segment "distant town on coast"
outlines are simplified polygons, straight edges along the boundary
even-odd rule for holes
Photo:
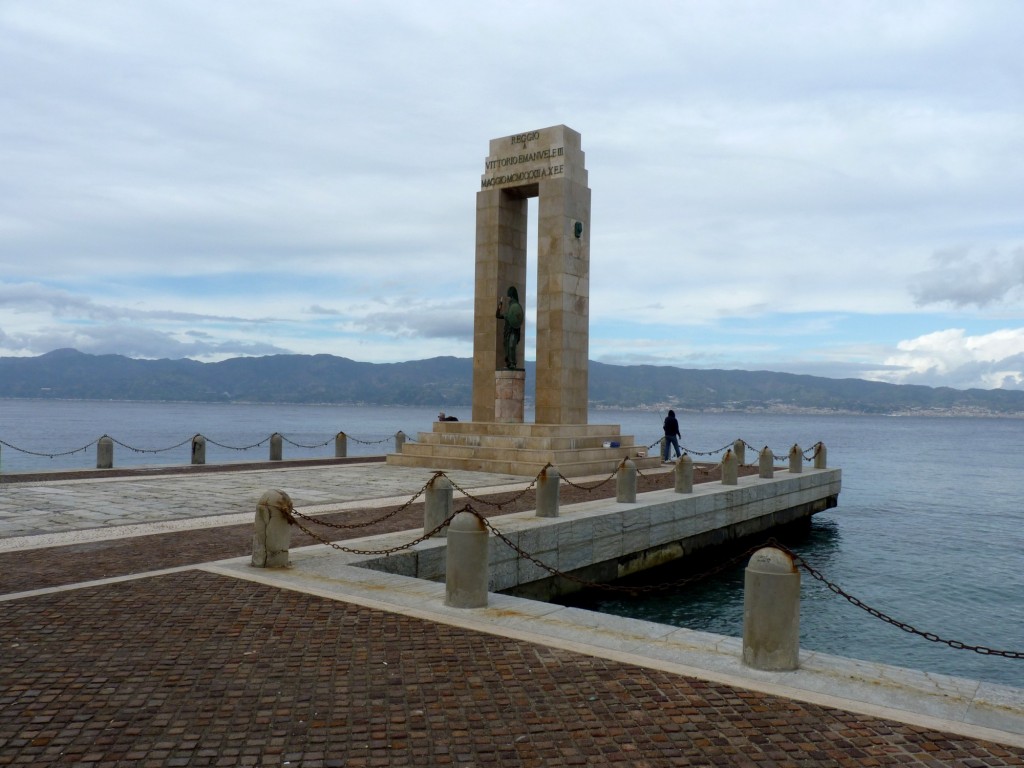
[[[442,357],[391,364],[367,363],[330,355],[282,355],[235,358],[211,364],[185,359],[140,360],[118,355],[93,355],[62,348],[36,357],[0,357],[0,397],[151,401],[399,405],[454,407],[471,403],[472,361],[468,358]],[[759,371],[690,369],[643,365],[621,366],[589,362],[589,394],[591,408],[656,409],[671,407],[686,411],[736,411],[904,415],[1024,417],[1024,391],[939,388]],[[532,365],[527,364],[527,393],[532,392]]]

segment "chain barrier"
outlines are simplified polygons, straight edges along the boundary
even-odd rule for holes
[[[378,518],[366,522],[345,524],[341,523],[333,523],[319,518],[315,518],[293,510],[291,515],[311,522],[315,522],[329,528],[348,530],[366,527],[385,521],[403,512],[411,506],[423,494],[436,477],[444,475],[442,472],[436,472],[433,477],[424,484],[410,499],[400,506]]]
[[[439,475],[445,475],[455,490],[459,491],[462,495],[471,500],[501,510],[504,506],[518,502],[524,496],[534,488],[540,477],[546,469],[552,465],[548,463],[523,490],[518,493],[513,497],[502,502],[494,502],[475,496],[464,489],[460,486],[450,477],[441,472],[436,473]]]
[[[616,477],[618,470],[617,468],[606,478],[592,485],[587,486],[587,485],[578,484],[566,477],[560,477],[561,480],[571,487],[588,493],[592,492],[606,484]]]
[[[372,441],[368,441],[362,440],[346,435],[346,439],[358,444],[365,445],[377,445],[391,442],[394,438],[393,436],[387,437],[380,440]]]
[[[113,443],[125,449],[136,453],[153,454],[175,450],[191,442],[197,437],[203,437],[208,444],[224,449],[238,451],[246,451],[261,447],[269,441],[273,434],[253,444],[242,446],[228,445],[198,434],[168,447],[151,449],[130,445],[108,435],[102,436],[111,438]],[[31,456],[53,458],[67,456],[86,451],[98,443],[98,439],[79,448],[61,452],[32,451],[0,439],[0,446]],[[299,443],[281,435],[283,441],[297,448],[310,449],[322,448],[333,442],[334,436],[320,443],[308,444]],[[379,445],[392,441],[394,437],[389,437],[375,441],[365,441],[346,435],[347,440],[364,445]],[[417,442],[407,436],[406,442]]]
[[[111,441],[115,444],[128,450],[138,453],[160,453],[176,449],[190,442],[195,438],[192,437],[188,438],[175,445],[159,449],[145,449],[131,446],[111,437]]]
[[[79,448],[72,450],[63,452],[55,453],[38,452],[24,449],[1,440],[0,441],[0,446],[6,447],[21,453],[33,456],[42,457],[46,457],[51,459],[71,455],[85,451],[99,443],[97,439]]]
[[[240,447],[227,445],[214,441],[208,438],[205,438],[208,444],[216,446],[221,448],[238,451],[246,451],[263,445],[269,441],[272,436],[271,435],[257,443],[247,446]]]
[[[381,550],[356,549],[333,542],[315,533],[301,523],[299,519],[337,529],[348,529],[364,527],[389,518],[405,510],[421,496],[433,480],[445,473],[437,472],[413,497],[399,508],[374,521],[355,524],[336,524],[307,516],[292,510],[286,519],[309,537],[336,550],[355,555],[386,556],[409,549],[435,536],[461,512],[467,512],[477,517],[489,532],[522,558],[554,577],[574,582],[582,588],[635,596],[681,589],[734,569],[763,547],[774,547],[788,554],[793,560],[795,566],[803,569],[831,591],[872,616],[901,630],[954,649],[971,651],[979,654],[1015,659],[1024,659],[1024,652],[996,649],[944,638],[934,633],[920,630],[868,605],[829,580],[802,557],[773,538],[751,547],[705,571],[668,582],[636,586],[612,584],[592,581],[558,569],[526,551],[497,528],[487,517],[467,503],[447,517],[430,531],[404,544]]]
[[[283,442],[287,443],[295,447],[307,449],[321,448],[333,442],[334,438],[330,438],[320,443],[307,445],[296,442],[283,435],[281,435]]]
[[[796,566],[804,569],[807,573],[827,587],[831,591],[872,616],[903,631],[919,636],[930,641],[946,645],[953,649],[970,651],[980,654],[1016,659],[1024,659],[1024,651],[1015,651],[999,650],[981,646],[969,645],[960,641],[942,638],[934,633],[920,630],[909,624],[894,618],[866,604],[829,580],[800,556],[774,539],[770,539],[767,545],[775,547],[785,552],[793,559]]]

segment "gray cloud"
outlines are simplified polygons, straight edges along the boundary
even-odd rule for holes
[[[1024,245],[1003,254],[996,250],[983,254],[973,253],[967,247],[936,252],[932,257],[930,270],[916,276],[911,283],[910,290],[918,306],[947,302],[957,307],[975,306],[980,308],[1018,298],[1024,288]]]

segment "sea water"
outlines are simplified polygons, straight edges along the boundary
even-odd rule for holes
[[[696,460],[715,461],[736,438],[783,455],[795,444],[808,451],[819,440],[827,445],[829,466],[843,469],[839,507],[815,516],[808,534],[788,543],[822,575],[859,600],[898,621],[942,638],[993,650],[1024,651],[1024,420],[1006,419],[716,413],[693,415],[679,409],[683,445]],[[284,458],[333,457],[335,434],[346,432],[349,456],[377,455],[392,451],[396,431],[414,438],[438,417],[435,408],[15,400],[0,400],[0,469],[3,473],[95,467],[95,440],[105,433],[115,439],[115,467],[189,463],[191,435],[207,437],[207,463],[267,459],[269,436],[276,431],[284,437]],[[1024,660],[963,651],[908,633],[870,615],[802,572],[801,647],[838,655],[1024,687]],[[640,599],[596,592],[580,599],[592,609],[738,637],[742,635],[742,570],[742,565],[704,584]],[[659,441],[664,412],[601,410],[590,413],[590,423],[618,424],[642,446]],[[469,419],[468,408],[451,410],[459,418]],[[671,580],[660,572],[655,580]]]

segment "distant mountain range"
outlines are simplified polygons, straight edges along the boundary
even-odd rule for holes
[[[425,405],[444,409],[471,404],[472,360],[447,356],[393,364],[366,363],[329,355],[284,355],[237,358],[215,363],[202,363],[190,360],[139,360],[117,355],[91,355],[65,348],[35,357],[0,357],[0,397],[161,401],[314,403],[345,403],[381,405]],[[590,405],[595,408],[667,408],[698,411],[800,411],[897,414],[1024,416],[1024,391],[938,388],[758,371],[685,369],[662,366],[619,366],[590,362]],[[533,392],[532,365],[527,365],[527,393]]]

